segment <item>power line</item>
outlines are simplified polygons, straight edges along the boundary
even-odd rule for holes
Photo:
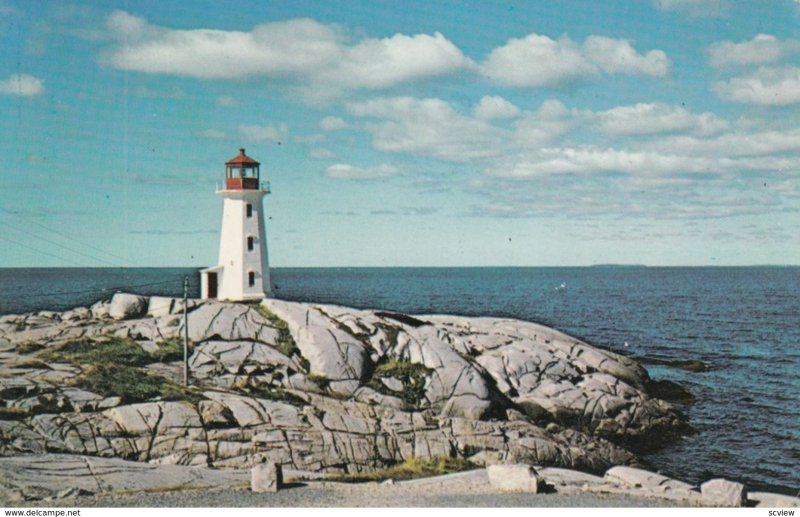
[[[14,216],[27,223],[34,225],[58,235],[62,238],[72,241],[85,247],[97,251],[124,262],[125,258],[110,252],[101,249],[82,241],[64,234],[60,231],[48,227],[38,222],[22,216],[17,213],[1,207],[0,210]]]
[[[4,225],[26,235],[28,237],[33,237],[71,252],[112,266],[117,266],[117,264],[95,257],[74,249],[42,236],[32,233],[24,231],[8,223],[0,221],[0,224]]]
[[[171,283],[177,284],[180,280],[167,280],[165,281],[153,282],[149,283],[124,286],[114,286],[105,288],[70,291],[53,292],[51,293],[26,294],[26,298],[43,298],[60,296],[78,294],[87,294],[89,293],[104,294],[111,292],[125,291],[138,288]]]
[[[28,249],[60,260],[69,262],[77,266],[81,266],[78,263],[64,257],[55,255],[51,253],[44,251],[38,249],[23,243],[15,241],[4,236],[0,235],[0,239],[10,242],[16,245],[21,246]]]

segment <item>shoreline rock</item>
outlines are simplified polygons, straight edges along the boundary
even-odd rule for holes
[[[82,506],[96,497],[142,494],[141,502],[127,506],[153,506],[150,497],[155,493],[214,489],[218,495],[223,491],[267,491],[266,497],[274,496],[275,488],[281,487],[281,492],[317,487],[336,492],[341,491],[342,497],[333,497],[329,506],[350,506],[344,495],[354,490],[354,485],[327,481],[316,473],[291,470],[279,474],[280,465],[258,464],[267,470],[267,479],[262,479],[261,474],[241,469],[222,469],[141,463],[117,459],[57,454],[0,457],[0,503],[13,507],[30,505],[31,501],[59,503],[63,499],[77,499],[74,503]],[[367,489],[377,487],[406,494],[458,494],[464,491],[497,494],[520,493],[536,495],[544,500],[559,495],[625,496],[651,501],[654,506],[674,505],[685,506],[725,506],[724,502],[705,496],[697,487],[650,472],[624,467],[613,467],[602,477],[568,469],[517,464],[404,481],[359,484]],[[774,493],[750,492],[741,504],[752,507],[788,508],[800,506],[800,498]],[[208,506],[213,506],[214,498],[208,498]],[[68,476],[58,475],[63,472],[69,472]],[[517,476],[513,479],[509,478],[510,473]],[[283,478],[289,482],[282,486]]]
[[[651,381],[645,369],[631,359],[595,347],[543,325],[504,318],[475,318],[441,315],[412,316],[336,306],[265,299],[261,304],[190,300],[188,308],[191,389],[181,387],[182,363],[168,352],[178,346],[183,333],[183,300],[117,293],[111,301],[60,313],[46,312],[0,317],[0,409],[14,418],[0,417],[0,457],[51,451],[164,464],[248,468],[264,459],[295,469],[332,473],[363,472],[414,458],[440,455],[495,458],[488,461],[560,466],[601,473],[613,465],[641,465],[633,451],[661,445],[689,431],[687,420],[675,406],[648,393]],[[129,385],[113,382],[130,377]]]

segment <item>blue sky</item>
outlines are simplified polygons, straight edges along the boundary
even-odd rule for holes
[[[0,266],[206,266],[215,264],[222,202],[213,192],[223,176],[223,163],[243,147],[262,164],[274,192],[267,198],[269,255],[274,266],[435,266],[640,264],[657,265],[800,264],[800,0],[681,0],[473,2],[111,2],[32,2],[0,0],[0,161]]]

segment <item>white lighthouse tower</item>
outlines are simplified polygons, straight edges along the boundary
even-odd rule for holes
[[[223,300],[238,301],[261,299],[270,295],[270,282],[263,201],[263,197],[270,192],[268,183],[260,181],[260,163],[246,155],[242,147],[239,155],[225,163],[225,181],[223,189],[216,192],[224,199],[218,265],[201,271],[201,295],[203,299],[216,298]]]

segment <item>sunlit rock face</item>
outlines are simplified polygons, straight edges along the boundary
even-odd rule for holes
[[[634,361],[591,346],[561,332],[533,323],[507,319],[446,316],[414,316],[325,305],[268,300],[249,304],[189,301],[188,316],[190,388],[182,387],[183,301],[115,295],[115,300],[69,311],[4,316],[0,318],[0,455],[55,451],[169,464],[244,467],[266,460],[301,470],[329,472],[365,471],[411,458],[445,455],[573,467],[600,472],[612,465],[637,463],[627,444],[658,443],[687,429],[684,419],[670,403],[647,396],[648,373]]]

